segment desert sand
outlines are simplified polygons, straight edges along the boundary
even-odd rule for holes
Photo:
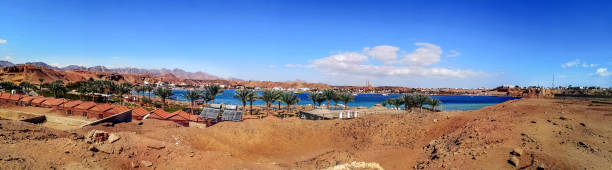
[[[428,113],[370,115],[350,120],[309,121],[292,118],[282,120],[277,118],[251,119],[241,122],[223,122],[207,128],[182,127],[172,122],[155,120],[144,120],[140,126],[138,121],[111,125],[101,125],[64,131],[34,124],[11,120],[0,120],[0,165],[1,169],[200,169],[318,169],[348,167],[367,167],[371,169],[543,169],[612,169],[612,104],[597,103],[584,99],[524,99],[507,102],[473,111],[461,111]],[[89,137],[94,129],[106,132],[112,137],[96,141]]]

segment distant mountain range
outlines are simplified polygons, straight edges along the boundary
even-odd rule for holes
[[[172,69],[164,69],[166,68],[158,69],[144,69],[128,67],[122,68],[108,68],[103,66],[99,66],[87,67],[75,65],[71,65],[64,67],[57,67],[49,65],[43,62],[29,62],[22,64],[15,64],[8,61],[0,61],[0,67],[3,67],[19,65],[27,65],[25,64],[40,66],[45,67],[51,69],[67,71],[68,70],[79,70],[101,72],[111,72],[125,74],[150,74],[154,76],[159,76],[166,75],[170,74],[176,77],[190,79],[215,80],[222,80],[224,79],[207,73],[201,72],[188,72],[178,68]],[[238,79],[232,78],[228,78],[228,80],[236,80]]]

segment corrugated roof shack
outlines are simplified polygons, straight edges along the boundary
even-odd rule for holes
[[[335,118],[335,116],[333,116],[338,114],[329,110],[323,109],[314,109],[316,110],[308,111],[300,111],[298,114],[299,118],[309,120],[329,120]]]

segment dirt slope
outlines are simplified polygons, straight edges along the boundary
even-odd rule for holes
[[[250,120],[243,122],[224,122],[205,129],[180,127],[169,121],[145,120],[141,126],[136,122],[105,126],[89,127],[67,132],[53,130],[26,123],[4,120],[0,120],[0,165],[14,169],[40,169],[49,167],[131,169],[137,165],[141,169],[155,168],[160,169],[243,169],[320,169],[353,162],[365,162],[376,163],[386,169],[411,169],[415,168],[438,169],[535,169],[539,166],[555,169],[610,169],[612,165],[611,125],[612,105],[591,103],[591,101],[547,99],[521,99],[481,109],[477,111],[395,115],[374,115],[351,120],[309,121],[293,119],[281,120],[274,119]],[[95,128],[118,135],[122,138],[113,143],[89,144],[82,137]],[[519,162],[517,167],[507,162],[513,156],[509,153],[516,149],[520,152],[520,156],[514,156]],[[92,152],[88,150],[92,145],[102,147],[105,151]],[[152,163],[149,168],[143,161]]]

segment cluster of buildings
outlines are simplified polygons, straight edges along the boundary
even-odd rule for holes
[[[30,106],[37,107],[51,108],[67,115],[73,115],[82,116],[91,119],[103,119],[114,115],[131,111],[132,119],[141,120],[145,118],[149,118],[172,121],[184,126],[188,126],[194,123],[204,123],[208,121],[207,118],[200,117],[197,115],[192,115],[181,110],[169,113],[159,108],[151,111],[149,111],[141,107],[132,109],[122,105],[112,105],[107,103],[101,104],[97,104],[91,101],[71,100],[70,101],[63,98],[59,98],[35,96],[7,93],[0,93],[0,105]]]

